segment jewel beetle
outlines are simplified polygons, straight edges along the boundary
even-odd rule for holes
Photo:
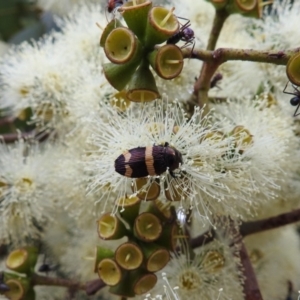
[[[177,169],[183,163],[182,159],[182,155],[176,148],[170,147],[168,143],[163,144],[165,145],[157,145],[142,147],[133,148],[125,152],[118,157],[115,161],[115,171],[120,174],[127,177],[134,178],[139,178],[149,176],[153,176],[160,175],[169,169],[171,176],[175,177],[173,171]]]

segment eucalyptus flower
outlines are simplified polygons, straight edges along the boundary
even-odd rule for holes
[[[61,15],[65,15],[69,13],[72,9],[80,4],[86,4],[99,2],[100,1],[90,0],[64,0],[60,1],[56,0],[38,0],[37,5],[44,10],[50,11],[56,14]]]
[[[40,229],[52,220],[55,195],[51,179],[54,175],[53,170],[50,166],[51,162],[51,148],[41,149],[40,145],[26,143],[20,139],[14,146],[8,146],[2,143],[0,145],[0,240],[5,243],[10,243],[13,245],[19,245],[30,239],[41,237],[42,233]]]
[[[150,294],[146,295],[145,299],[170,299],[174,300],[185,299],[201,299],[205,300],[218,299],[218,300],[227,299],[238,300],[243,298],[242,286],[241,285],[242,281],[239,277],[237,268],[238,260],[233,258],[233,252],[228,245],[224,244],[216,240],[196,250],[196,252],[192,257],[187,253],[187,249],[178,256],[174,255],[168,265],[160,272],[158,284]]]

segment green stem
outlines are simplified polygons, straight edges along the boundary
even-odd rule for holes
[[[239,231],[242,237],[261,232],[268,230],[274,229],[300,221],[300,209],[285,213],[272,217],[254,221],[244,222],[239,226]],[[190,240],[190,244],[193,249],[204,245],[214,240],[214,231],[208,231],[203,234],[196,237]]]
[[[219,63],[215,63],[214,62],[210,63],[204,63],[199,77],[194,86],[194,92],[196,93],[198,100],[198,105],[204,110],[203,114],[206,115],[209,111],[209,101],[208,92],[210,88],[210,85],[211,79],[219,66]]]
[[[292,56],[300,51],[300,47],[284,51],[280,50],[261,50],[245,49],[223,48],[219,48],[213,51],[204,50],[200,49],[196,49],[188,48],[182,49],[182,51],[184,58],[193,59],[193,58],[201,60],[205,62],[214,62],[220,65],[227,61],[236,61],[236,60],[257,62],[266,63],[270,63],[278,65],[286,65],[288,61]]]
[[[35,285],[57,286],[59,286],[77,289],[86,290],[86,285],[79,282],[66,279],[52,277],[37,275],[39,274],[33,274],[32,277],[32,284]]]
[[[216,46],[217,42],[217,41],[219,37],[225,21],[229,15],[225,9],[219,9],[221,10],[216,10],[216,13],[214,19],[212,28],[210,33],[208,42],[206,50],[214,50]]]
[[[210,61],[205,61],[201,69],[199,78],[197,80],[194,87],[194,95],[196,95],[198,104],[204,110],[203,114],[206,115],[209,111],[209,101],[208,92],[210,88],[210,83],[211,79],[218,67],[218,64],[211,63]],[[225,21],[229,15],[224,8],[220,10],[216,10],[215,16],[209,38],[207,46],[207,50],[210,51],[215,49],[216,45]]]
[[[208,104],[209,102],[208,92],[210,88],[210,83],[213,76],[216,71],[221,64],[227,61],[239,60],[246,61],[260,62],[267,63],[272,63],[278,65],[286,65],[290,57],[296,53],[300,51],[300,48],[297,48],[285,51],[266,51],[247,49],[220,48],[213,51],[203,50],[194,50],[189,48],[182,50],[184,58],[195,58],[204,61],[201,71],[200,75],[194,86],[194,94],[197,98],[200,107],[205,107],[204,114],[206,114],[209,110]]]
[[[37,274],[33,274],[32,277],[32,285],[34,285],[59,286],[68,288],[72,291],[81,290],[85,291],[87,295],[93,295],[101,289],[105,287],[106,285],[101,279],[97,279],[84,283],[67,279],[57,278],[46,276],[41,276]]]

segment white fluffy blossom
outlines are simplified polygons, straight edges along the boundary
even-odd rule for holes
[[[284,139],[280,139],[266,129],[260,130],[261,122],[254,123],[256,131],[249,127],[254,136],[254,142],[244,146],[243,135],[230,133],[234,126],[229,130],[224,119],[212,125],[210,117],[201,118],[201,112],[197,108],[191,119],[187,119],[183,111],[178,106],[166,105],[158,102],[149,109],[149,105],[142,106],[138,113],[133,109],[121,114],[110,107],[106,107],[107,119],[93,118],[89,140],[94,150],[87,156],[84,162],[86,169],[91,176],[90,192],[100,192],[103,196],[98,200],[110,201],[110,193],[116,195],[116,200],[132,193],[132,184],[135,188],[135,179],[120,175],[115,170],[115,160],[127,150],[139,147],[168,144],[178,150],[182,155],[183,163],[176,172],[175,178],[170,175],[168,170],[159,176],[148,176],[149,184],[155,180],[159,179],[162,191],[166,190],[172,200],[179,196],[183,207],[197,206],[199,212],[206,217],[213,213],[230,214],[233,218],[238,217],[254,205],[253,199],[257,193],[263,193],[268,199],[272,199],[279,188],[277,181],[282,167],[282,162],[278,167],[277,163],[284,159],[285,148]],[[279,151],[276,156],[271,156],[274,143],[278,145]],[[264,111],[258,118],[264,116]],[[147,185],[142,188],[147,190]],[[263,170],[259,168],[265,166]]]
[[[196,250],[193,258],[187,253],[187,249],[179,256],[173,255],[172,260],[158,275],[159,280],[156,287],[144,298],[148,300],[153,299],[183,300],[188,299],[194,300],[198,299],[209,300],[213,299],[218,300],[227,299],[238,300],[243,299],[243,294],[241,284],[242,280],[238,276],[238,259],[233,258],[234,251],[228,246],[216,240]]]
[[[45,149],[44,151],[36,144],[30,145],[22,140],[20,140],[13,146],[9,147],[2,143],[0,145],[0,240],[14,244],[24,243],[26,239],[40,237],[41,235],[40,229],[52,218],[53,214],[55,194],[55,190],[51,183],[54,175],[51,166],[51,149]]]
[[[37,5],[41,8],[48,11],[48,10],[56,14],[61,15],[65,15],[69,13],[73,8],[80,4],[98,3],[100,1],[92,0],[37,0]],[[105,1],[102,1],[103,5],[104,5]]]
[[[12,48],[0,62],[0,80],[1,84],[0,99],[0,108],[9,109],[14,117],[19,117],[26,108],[31,107],[33,115],[31,120],[40,125],[53,129],[62,134],[84,130],[86,122],[85,118],[94,111],[100,111],[102,101],[107,100],[114,90],[107,82],[102,71],[102,65],[105,56],[103,51],[99,46],[99,39],[102,32],[95,23],[104,25],[106,21],[104,13],[104,8],[99,5],[79,6],[68,18],[57,20],[58,24],[62,27],[62,32],[54,33],[33,45],[25,43],[17,47]]]
[[[7,108],[11,109],[13,116],[18,117],[25,109],[30,107],[33,112],[32,120],[42,125],[49,124],[50,127],[58,127],[63,122],[68,122],[68,116],[67,101],[75,92],[77,86],[80,81],[80,76],[74,67],[67,64],[64,56],[58,47],[54,47],[52,37],[48,38],[33,45],[25,43],[18,47],[10,50],[0,63],[1,67],[0,75],[1,83],[0,104],[1,108]]]

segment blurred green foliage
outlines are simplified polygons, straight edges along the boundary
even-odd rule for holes
[[[9,42],[13,37],[21,32],[26,29],[27,33],[29,28],[34,27],[37,31],[37,26],[41,12],[36,5],[36,1],[30,0],[0,0],[0,39]],[[23,39],[29,39],[34,37],[27,34]],[[40,29],[39,34],[43,31]],[[18,43],[18,41],[15,42]]]

